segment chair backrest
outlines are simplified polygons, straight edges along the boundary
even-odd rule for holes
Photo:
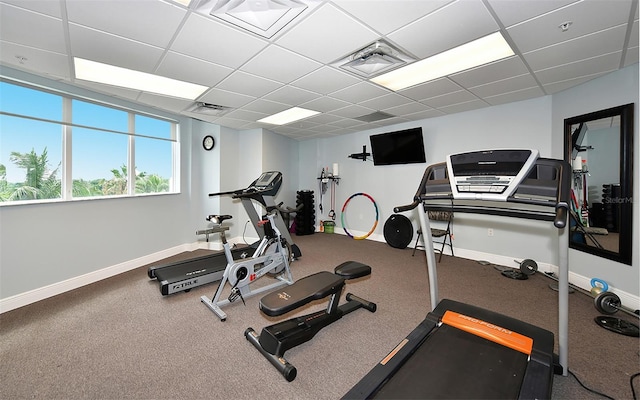
[[[437,221],[444,221],[449,222],[453,217],[453,213],[449,211],[428,211],[428,216],[430,220]]]

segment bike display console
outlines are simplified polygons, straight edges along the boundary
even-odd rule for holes
[[[189,290],[195,287],[207,284],[221,280],[228,261],[224,253],[211,254],[170,263],[153,265],[148,268],[148,275],[150,279],[156,279],[159,284],[160,291],[163,296]],[[257,201],[268,210],[274,208],[279,214],[291,211],[282,208],[275,204],[274,197],[278,192],[283,182],[282,173],[275,171],[268,171],[263,173],[246,188],[225,192],[208,194],[210,197],[222,195],[230,195],[235,199],[240,199],[244,208],[247,213],[261,240],[265,237],[264,229],[261,224],[262,218],[257,212],[252,201]],[[281,216],[275,222],[283,237],[290,246],[293,258],[301,257],[301,251],[294,243]],[[242,259],[253,256],[259,256],[255,252],[258,246],[257,242],[251,245],[234,248],[231,252],[234,259]],[[212,229],[197,231],[196,234],[218,234],[223,235],[228,228],[219,226]]]

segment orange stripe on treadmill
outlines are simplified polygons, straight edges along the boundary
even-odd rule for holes
[[[441,321],[446,324],[483,338],[513,349],[528,355],[532,353],[533,339],[493,324],[471,317],[451,311],[446,311]]]

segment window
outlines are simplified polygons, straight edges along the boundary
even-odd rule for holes
[[[177,168],[174,160],[177,144],[177,126],[175,122],[134,112],[14,84],[0,80],[0,204],[50,199],[67,200],[79,198],[178,192],[176,185]]]

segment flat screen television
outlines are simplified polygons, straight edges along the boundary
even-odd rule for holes
[[[397,164],[426,163],[425,152],[422,131],[422,127],[409,129],[370,136],[371,147],[374,165],[390,165]]]

